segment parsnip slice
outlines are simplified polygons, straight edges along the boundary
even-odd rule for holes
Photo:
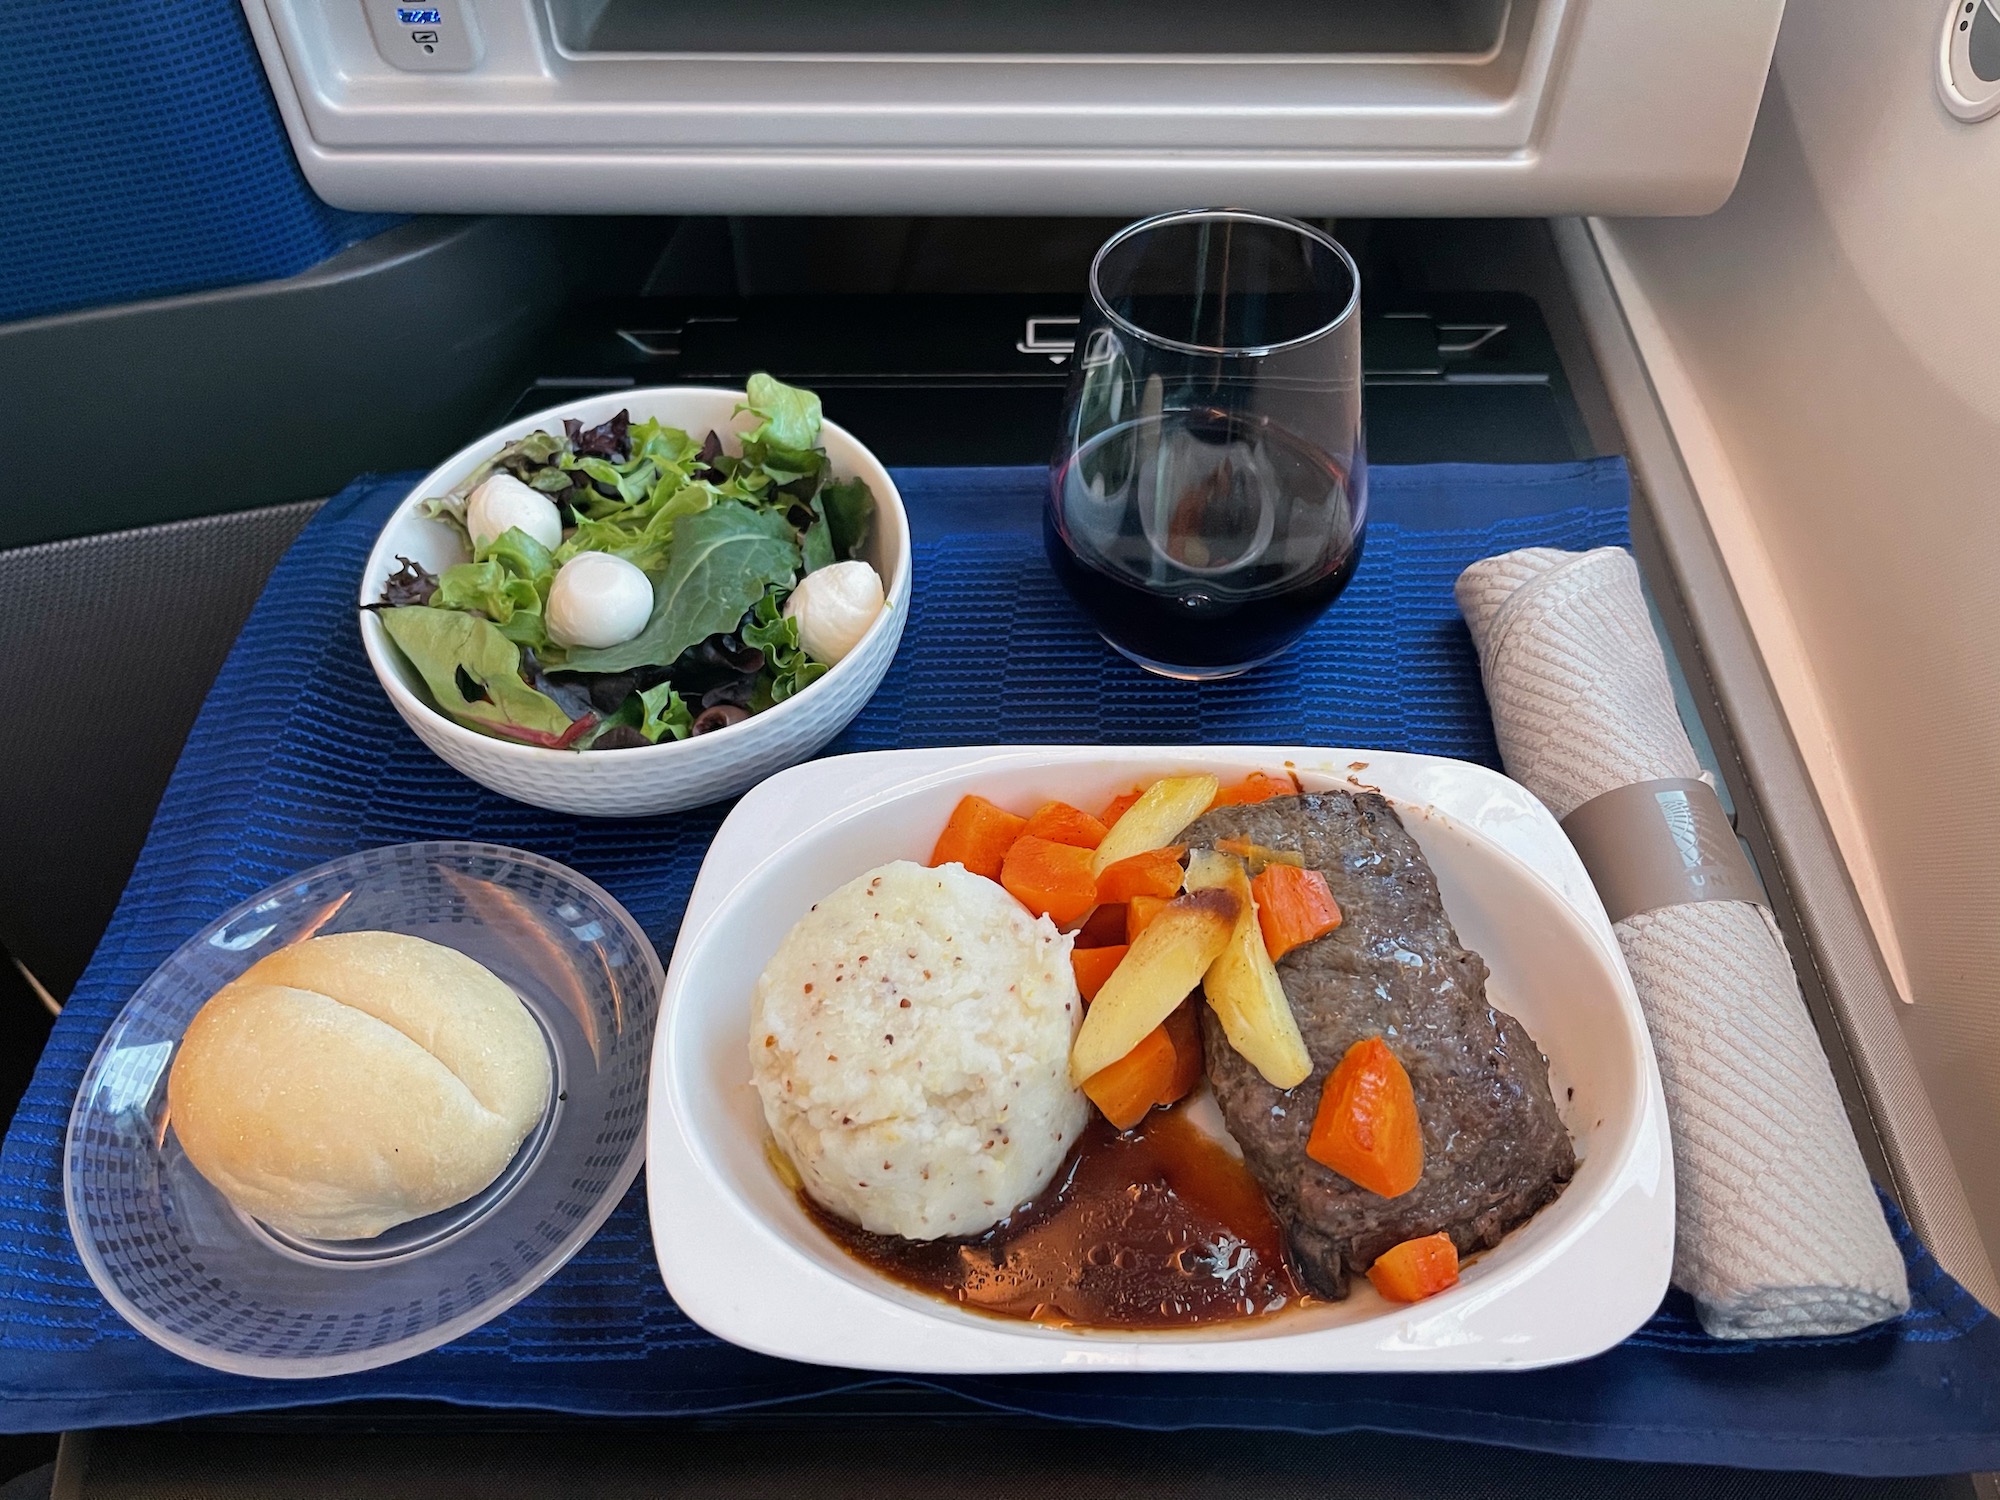
[[[1175,898],[1137,938],[1090,1005],[1071,1051],[1071,1078],[1079,1084],[1129,1053],[1194,990],[1230,939],[1248,905],[1248,898],[1229,890],[1214,889]]]
[[[1210,808],[1221,785],[1215,775],[1201,775],[1164,778],[1151,784],[1111,828],[1096,850],[1092,874],[1100,874],[1110,865],[1125,858],[1173,843],[1183,830]]]
[[[1207,848],[1191,852],[1185,886],[1188,892],[1220,890],[1234,894],[1240,903],[1240,913],[1226,946],[1204,975],[1203,990],[1232,1047],[1275,1087],[1289,1090],[1308,1079],[1312,1063],[1280,980],[1264,943],[1248,876],[1238,859]]]

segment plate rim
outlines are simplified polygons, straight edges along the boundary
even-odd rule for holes
[[[93,1285],[125,1322],[149,1341],[196,1365],[246,1377],[301,1380],[367,1373],[434,1350],[486,1324],[543,1286],[589,1242],[628,1192],[646,1159],[651,1113],[649,1096],[647,1126],[638,1132],[597,1203],[579,1221],[576,1242],[497,1297],[414,1336],[355,1354],[272,1358],[229,1354],[159,1327],[119,1288],[85,1229],[72,1160],[87,1091],[127,1017],[158,973],[188,950],[204,944],[209,936],[288,888],[382,851],[436,849],[491,854],[552,870],[596,899],[635,936],[652,969],[654,1025],[658,1022],[665,996],[665,970],[653,941],[623,903],[602,886],[564,863],[532,851],[475,839],[431,839],[372,844],[300,870],[231,905],[174,948],[129,994],[99,1039],[77,1085],[65,1125],[61,1163],[64,1211],[70,1238]],[[647,1085],[650,1096],[651,1060],[649,1051]]]

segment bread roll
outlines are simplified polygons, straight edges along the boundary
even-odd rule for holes
[[[355,932],[308,939],[262,959],[206,1003],[187,1029],[170,1072],[168,1094],[172,1126],[192,1164],[237,1207],[281,1231],[322,1240],[361,1239],[449,1207],[481,1191],[504,1169],[546,1108],[551,1077],[540,1030],[511,990],[483,966],[452,949],[396,933]]]

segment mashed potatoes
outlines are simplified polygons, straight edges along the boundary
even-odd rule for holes
[[[1087,1105],[1068,1080],[1068,1053],[1083,1010],[1068,959],[1070,941],[993,882],[953,864],[934,869],[899,861],[866,873],[825,898],[793,928],[757,982],[749,1041],[753,1075],[769,1126],[817,1204],[871,1231],[919,1239],[976,1234],[988,1228],[1048,1184],[1085,1125]]]

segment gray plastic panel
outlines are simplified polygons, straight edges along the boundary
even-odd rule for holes
[[[90,471],[118,482],[64,486],[59,494],[13,486],[0,501],[0,547],[327,494],[362,471],[428,466],[495,421],[525,375],[525,363],[577,280],[623,258],[625,245],[645,239],[645,225],[608,237],[602,226],[574,220],[430,220],[403,225],[290,279],[0,325],[0,391],[7,392],[9,420],[22,432],[89,435]]]

